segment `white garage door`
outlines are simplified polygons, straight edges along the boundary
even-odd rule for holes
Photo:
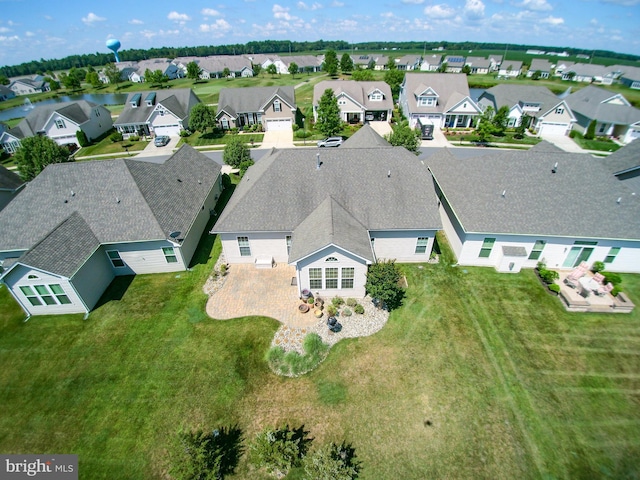
[[[544,135],[553,136],[564,135],[567,131],[569,125],[562,123],[557,123],[543,122],[540,127],[539,135]]]
[[[266,121],[266,131],[271,131],[292,130],[292,122],[290,118],[288,119],[270,119]]]
[[[178,136],[180,131],[180,129],[179,125],[166,125],[164,126],[159,126],[154,128],[154,132],[156,136],[166,135],[167,136]]]

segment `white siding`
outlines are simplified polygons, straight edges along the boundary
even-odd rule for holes
[[[53,114],[52,116],[43,129],[46,136],[56,141],[59,145],[63,145],[73,143],[77,144],[76,133],[80,129],[78,125],[70,120],[58,114]],[[63,128],[58,128],[56,121],[65,125]]]
[[[185,264],[189,265],[205,228],[210,218],[210,212],[215,206],[222,190],[221,183],[221,175],[219,175],[203,206],[190,229],[187,235],[184,239],[181,246],[182,254]]]
[[[318,293],[321,297],[330,298],[335,296],[363,298],[366,295],[365,288],[367,268],[365,261],[341,249],[334,247],[327,247],[319,252],[299,262],[297,266],[298,274],[298,284],[300,290],[307,289],[311,290],[314,294]],[[323,288],[324,286],[324,268],[339,268],[338,289],[310,289],[309,268],[323,268]],[[342,268],[348,268],[350,267],[354,268],[354,288],[350,289],[341,289],[341,278]],[[327,262],[326,259],[331,257],[336,258],[338,262]]]
[[[114,250],[118,251],[126,266],[119,268],[114,268],[115,275],[122,275],[154,273],[181,271],[186,269],[182,256],[180,247],[173,245],[170,241],[159,240],[157,241],[111,244],[106,244],[103,246],[105,251]],[[162,249],[165,247],[173,247],[178,261],[174,263],[167,262]]]
[[[414,230],[412,231],[371,231],[370,236],[374,241],[374,251],[377,259],[381,260],[386,259],[394,259],[398,262],[425,262],[428,260],[432,250],[435,234],[435,230]],[[429,239],[425,253],[415,253],[415,251],[418,237],[426,237]]]
[[[248,263],[255,263],[256,258],[260,257],[271,256],[276,263],[288,263],[288,255],[286,245],[286,236],[292,235],[292,232],[251,232],[234,234],[224,233],[220,234],[226,261],[231,264]],[[248,237],[251,254],[250,256],[241,256],[240,253],[237,238],[243,236]]]
[[[70,280],[78,294],[83,300],[88,309],[91,310],[97,303],[114,278],[114,270],[102,247],[100,247],[93,254]]]
[[[3,280],[11,292],[14,297],[26,312],[31,315],[80,313],[86,313],[87,309],[67,278],[61,277],[20,265],[17,265]],[[19,286],[28,286],[34,289],[36,285],[43,285],[48,286],[54,284],[60,285],[64,292],[71,302],[70,304],[62,305],[47,305],[33,306],[27,299],[26,295],[20,290]],[[38,278],[27,278],[31,275]]]
[[[464,241],[464,232],[450,210],[445,202],[442,202],[439,208],[441,219],[443,226],[443,230],[447,238],[448,242],[456,257],[458,260],[460,258]]]

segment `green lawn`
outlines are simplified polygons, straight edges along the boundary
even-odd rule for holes
[[[82,148],[77,155],[81,157],[86,157],[94,155],[114,154],[118,153],[127,156],[127,150],[130,152],[136,152],[144,150],[148,146],[149,142],[144,140],[134,141],[125,140],[118,142],[113,142],[109,139],[109,135],[105,135],[102,139],[91,145]]]
[[[81,479],[164,478],[170,440],[180,426],[211,428],[222,424],[239,426],[247,440],[267,426],[304,424],[316,444],[345,440],[352,443],[363,466],[361,479],[488,478],[636,478],[640,473],[640,408],[637,401],[640,390],[640,308],[630,315],[570,314],[542,288],[532,270],[510,275],[496,273],[493,269],[456,267],[445,245],[440,265],[402,265],[409,285],[404,306],[393,312],[384,330],[371,337],[339,342],[318,369],[298,380],[273,376],[263,359],[278,322],[255,317],[226,321],[210,320],[202,313],[206,299],[201,288],[220,250],[220,242],[205,234],[191,271],[120,278],[113,283],[100,305],[85,321],[81,315],[25,318],[4,287],[0,289],[0,405],[0,451],[7,453],[42,452],[78,453]],[[640,275],[623,275],[625,289],[636,304],[640,304]],[[243,455],[234,478],[268,478],[250,469]]]
[[[178,145],[185,143],[194,146],[202,146],[213,145],[224,146],[234,134],[226,133],[219,131],[211,132],[203,134],[200,132],[196,132],[187,137],[182,137],[179,142]],[[265,133],[247,133],[240,135],[245,143],[249,143],[253,142],[257,143],[262,142]]]
[[[588,140],[578,133],[573,137],[574,142],[578,144],[582,148],[588,150],[592,150],[608,152],[614,152],[622,147],[614,142],[608,139],[598,139]]]
[[[518,145],[534,145],[543,140],[538,137],[525,136],[524,138],[520,139],[515,138],[513,132],[508,132],[503,136],[490,136],[489,143],[502,143]],[[475,131],[449,131],[449,133],[445,134],[447,139],[451,142],[455,143],[460,141],[473,142],[478,141],[479,138]]]

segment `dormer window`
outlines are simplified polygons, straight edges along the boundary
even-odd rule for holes
[[[560,106],[556,108],[555,113],[558,114],[563,114],[564,112],[564,108],[561,106]]]
[[[274,112],[281,112],[281,103],[279,100],[275,100],[273,104]]]
[[[383,95],[379,92],[375,92],[371,94],[369,98],[372,101],[382,101],[383,99]]]
[[[56,119],[55,122],[57,128],[59,129],[63,129],[67,126],[66,125],[63,119]]]
[[[342,98],[338,100],[338,105],[346,105],[346,103],[347,103],[345,99]]]
[[[420,103],[419,101],[420,106],[435,106],[436,104],[436,98],[432,96],[426,97],[422,96],[424,97],[420,97]]]

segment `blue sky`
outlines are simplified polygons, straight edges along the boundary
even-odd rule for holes
[[[436,0],[370,0],[366,1],[328,0],[287,1],[241,0],[223,3],[196,1],[181,2],[161,0],[150,2],[111,0],[100,2],[25,0],[0,0],[0,65],[12,65],[39,59],[59,58],[74,54],[106,52],[105,41],[110,38],[119,38],[123,49],[175,46],[218,45],[268,39],[302,40],[337,39],[349,42],[406,40],[417,41],[469,41],[578,47],[588,49],[603,49],[626,53],[640,54],[640,0],[459,0],[444,2]]]

